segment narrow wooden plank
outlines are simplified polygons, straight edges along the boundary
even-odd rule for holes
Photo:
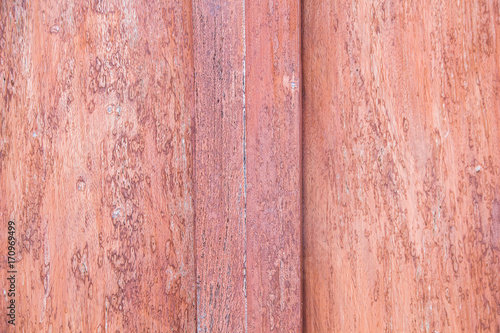
[[[301,312],[301,172],[301,156],[300,131],[301,115],[300,76],[300,2],[296,0],[246,1],[246,85],[247,147],[246,155],[247,167],[247,276],[248,332],[300,332],[302,319]]]
[[[244,279],[245,257],[245,233],[244,130],[244,1],[208,1],[194,0],[196,122],[196,224],[197,310],[198,332],[246,332]]]
[[[195,302],[193,178],[193,120],[194,114],[193,49],[191,1],[54,1],[35,0],[31,1],[3,1],[0,6],[0,87],[1,91],[0,162],[0,247],[1,258],[0,277],[2,290],[6,290],[6,222],[10,219],[16,221],[18,263],[16,303],[17,318],[16,331],[31,332],[168,332],[173,331],[192,332],[196,329]],[[6,332],[6,297],[0,297],[0,331]]]
[[[500,265],[500,106],[499,92],[500,27],[498,1],[332,1],[304,0],[303,25],[304,133],[304,227],[305,331],[312,332],[496,332],[500,329],[499,279]]]

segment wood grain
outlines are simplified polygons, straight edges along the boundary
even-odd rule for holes
[[[198,330],[205,332],[219,331],[234,332],[301,331],[300,278],[300,98],[298,86],[300,77],[299,20],[299,3],[285,2],[272,5],[263,2],[257,6],[248,2],[198,1],[194,10],[196,94],[196,222],[198,301]],[[287,19],[282,22],[274,22],[273,13]]]
[[[1,106],[0,149],[1,287],[6,291],[7,220],[17,222],[17,324],[15,328],[0,320],[0,331],[62,332],[228,332],[301,331],[300,238],[300,2],[192,1],[173,2],[100,0],[96,1],[37,0],[20,2],[4,1],[0,6],[0,70]],[[8,297],[0,297],[0,316],[4,319]]]
[[[500,328],[499,278],[500,268],[500,104],[499,94],[500,16],[498,1],[328,1],[303,0],[303,66],[304,98],[303,108],[304,134],[303,176],[304,190],[304,328],[308,332],[497,332]]]
[[[194,1],[195,61],[196,87],[196,199],[197,321],[198,332],[246,332],[245,250],[246,218],[245,213],[246,197],[244,161],[244,115],[244,48],[244,1],[226,2],[215,0],[213,1]]]
[[[275,1],[246,1],[246,81],[247,149],[247,268],[248,332],[300,332],[302,323],[301,302],[301,159],[300,127],[301,113],[300,78],[300,2],[291,0]]]
[[[154,1],[36,1],[3,1],[0,7],[1,22],[0,85],[2,90],[0,135],[1,251],[3,260],[6,249],[4,238],[8,219],[16,220],[19,255],[17,290],[17,332],[195,331],[196,327],[195,308],[193,176],[194,75],[191,1],[168,2]],[[0,331],[6,332],[5,310],[7,297],[1,297]],[[2,260],[1,283],[5,289],[5,266]]]

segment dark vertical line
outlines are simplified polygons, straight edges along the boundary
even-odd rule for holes
[[[299,123],[299,173],[300,177],[299,190],[299,207],[300,229],[300,273],[301,287],[300,304],[301,328],[302,332],[306,332],[305,303],[305,276],[304,267],[305,269],[304,256],[305,252],[304,245],[304,231],[305,227],[304,210],[304,199],[303,194],[304,182],[303,163],[304,165],[303,156],[303,135],[304,129],[303,125],[304,121],[304,114],[303,95],[304,91],[303,82],[303,68],[302,64],[303,60],[302,56],[303,56],[302,42],[304,37],[303,20],[304,0],[297,0],[300,1],[299,8],[299,54],[299,103],[300,110]]]

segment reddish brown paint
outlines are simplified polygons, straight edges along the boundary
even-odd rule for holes
[[[304,157],[304,306],[305,332],[498,332],[500,324],[499,282],[500,264],[500,101],[499,97],[500,17],[498,1],[326,1],[304,0],[303,7]]]
[[[247,128],[247,270],[248,318],[248,332],[300,332],[302,323],[301,304],[301,215],[300,124],[301,114],[300,81],[300,2],[291,0],[276,1],[246,1],[246,104]]]
[[[196,224],[198,300],[198,331],[256,332],[273,330],[282,331],[299,331],[301,326],[300,279],[300,174],[299,14],[299,3],[285,2],[275,4],[234,2],[228,3],[195,1],[196,133]],[[275,15],[286,18],[283,22],[274,20]]]
[[[17,310],[18,331],[225,331],[230,332],[300,330],[300,190],[299,147],[300,114],[299,83],[299,5],[288,1],[273,5],[264,15],[264,3],[257,5],[240,2],[202,1],[176,3],[103,1],[74,3],[55,1],[2,2],[0,75],[5,79],[2,87],[0,215],[3,220],[14,219],[17,224],[19,263]],[[5,290],[5,262],[2,258],[1,283]],[[262,68],[273,78],[260,81]],[[4,314],[6,298],[2,297],[0,314]],[[273,147],[258,139],[276,140]],[[264,24],[262,37],[254,27]],[[6,321],[0,321],[0,331],[6,331]],[[1,224],[0,232],[6,236],[6,224]],[[274,20],[276,12],[286,20]],[[247,108],[245,102],[247,92],[250,100]]]
[[[5,1],[0,4],[0,83],[2,115],[0,126],[0,285],[6,290],[6,220],[16,220],[18,240],[17,331],[196,331],[252,332],[439,331],[498,331],[500,324],[498,277],[500,270],[500,197],[499,4],[497,0],[445,1],[304,1],[301,9],[299,1],[184,1],[168,4],[157,1],[36,1],[16,3]],[[304,231],[304,296],[301,292],[301,227]],[[301,182],[304,186],[304,220],[301,226]],[[0,317],[5,319],[6,297],[0,297]],[[0,331],[7,331],[6,321],[0,320]],[[301,145],[301,120],[305,139]]]
[[[5,286],[6,222],[12,218],[17,224],[17,332],[93,332],[192,331],[196,330],[193,186],[193,157],[194,75],[191,0],[167,3],[160,1],[26,1],[16,3],[4,0],[0,5],[1,26],[0,51],[1,124],[0,129],[0,240],[1,265],[0,332],[7,331]]]
[[[196,95],[196,205],[197,293],[197,324],[199,332],[244,332],[246,326],[245,309],[246,305],[245,284],[245,202],[246,198],[244,160],[244,22],[244,1],[237,1],[225,3],[218,1],[194,1],[194,10]]]

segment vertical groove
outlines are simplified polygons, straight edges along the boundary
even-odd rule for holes
[[[299,245],[300,243],[300,251],[299,249],[300,257],[299,261],[300,269],[300,308],[301,328],[301,332],[305,332],[305,313],[304,309],[305,291],[304,254],[304,222],[305,224],[303,204],[304,203],[303,192],[304,185],[303,162],[303,117],[304,113],[303,100],[303,94],[304,90],[303,85],[303,74],[302,57],[303,53],[302,51],[303,29],[302,30],[303,22],[303,18],[304,0],[300,0],[299,9],[299,17],[298,21],[299,25],[299,35],[298,33],[299,41],[299,69],[298,73],[299,77],[299,105],[300,109],[299,124],[299,173],[300,177],[299,186],[299,198],[300,238]]]

